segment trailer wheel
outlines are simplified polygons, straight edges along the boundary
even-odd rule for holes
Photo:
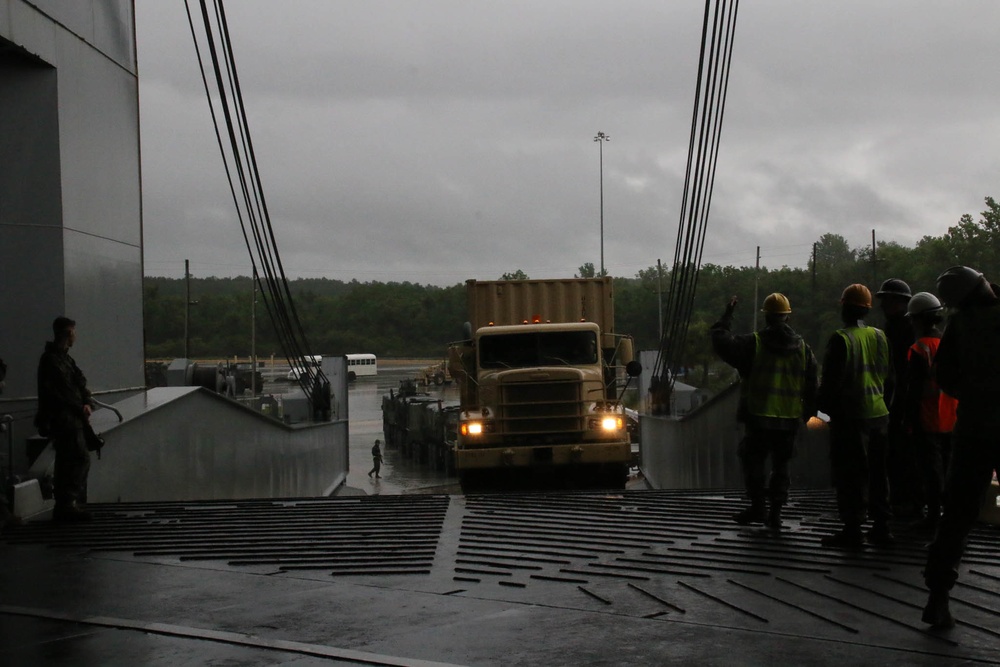
[[[443,373],[436,373],[434,376],[434,383],[439,386],[443,384],[444,382],[444,377]]]

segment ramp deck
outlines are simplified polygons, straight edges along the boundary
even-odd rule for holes
[[[184,503],[131,503],[94,506],[94,522],[74,525],[35,524],[15,529],[0,536],[3,591],[0,660],[8,664],[186,664],[228,660],[235,664],[536,665],[704,664],[962,664],[995,662],[1000,644],[1000,562],[997,530],[983,525],[973,534],[952,606],[959,626],[945,633],[929,632],[919,617],[925,599],[921,571],[928,535],[897,526],[895,546],[851,552],[822,548],[819,538],[837,527],[831,492],[793,492],[782,534],[734,525],[730,516],[743,506],[738,492],[613,492],[458,496],[429,495]]]

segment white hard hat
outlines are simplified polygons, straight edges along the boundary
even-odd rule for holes
[[[920,315],[939,311],[943,309],[941,302],[934,294],[927,292],[919,292],[913,295],[908,304],[906,315],[911,316]]]

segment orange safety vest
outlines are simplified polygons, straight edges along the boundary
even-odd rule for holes
[[[953,431],[956,419],[957,400],[941,391],[933,377],[929,376],[923,383],[920,405],[920,422],[925,432],[934,433],[949,433]],[[932,366],[941,339],[932,337],[921,337],[908,350],[908,360],[917,354],[925,360],[929,371]]]

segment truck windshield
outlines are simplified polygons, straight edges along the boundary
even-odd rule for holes
[[[480,367],[485,368],[516,368],[538,366],[596,364],[598,360],[596,334],[592,331],[571,331],[543,332],[534,331],[522,333],[513,333],[481,336],[479,342]]]

